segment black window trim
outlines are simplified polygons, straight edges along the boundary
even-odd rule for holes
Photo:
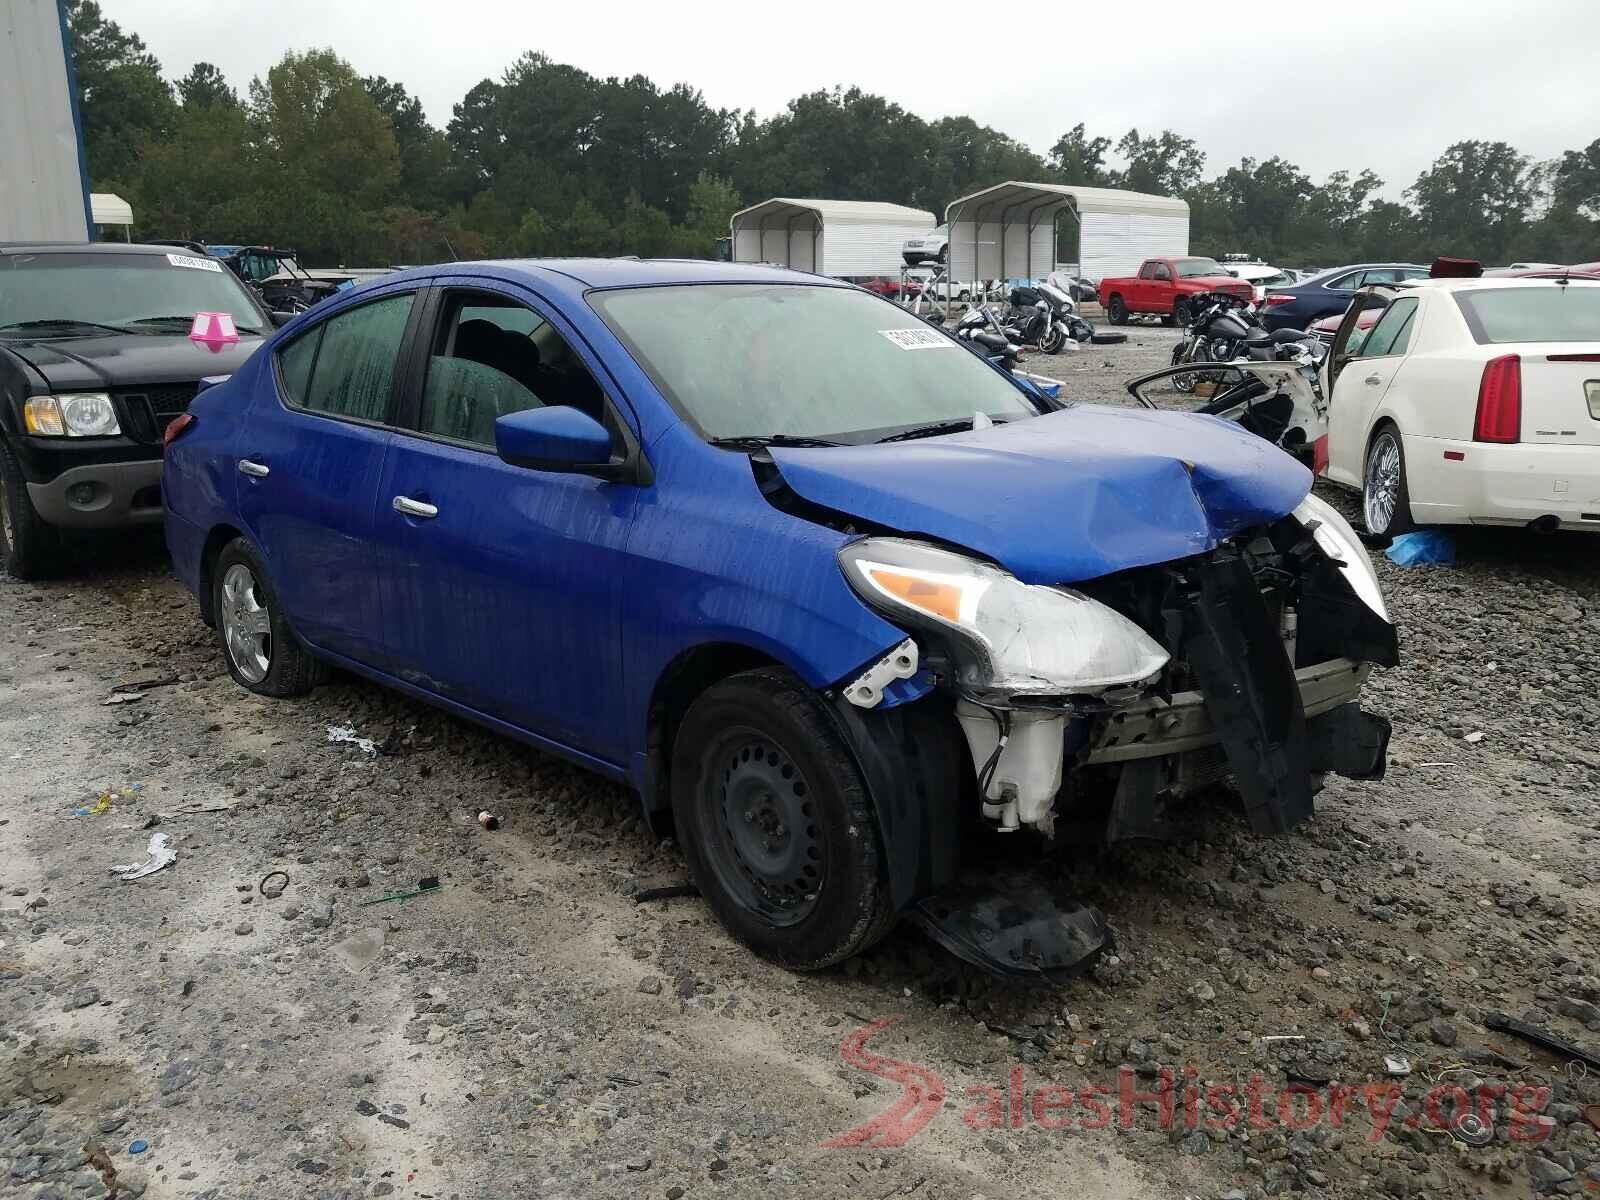
[[[434,279],[423,307],[423,324],[406,332],[411,344],[406,363],[405,385],[400,391],[396,425],[387,428],[404,437],[475,452],[498,458],[495,447],[421,430],[421,407],[432,350],[452,302],[451,297],[460,293],[477,294],[524,306],[552,327],[580,359],[601,392],[604,408],[603,425],[613,438],[613,464],[625,481],[646,484],[654,477],[634,429],[623,414],[625,405],[616,398],[619,390],[597,354],[577,330],[560,318],[557,308],[531,289],[497,279],[466,276],[445,276]],[[607,475],[604,468],[574,473]],[[615,451],[620,441],[621,453]]]
[[[322,316],[306,330],[297,331],[294,337],[272,347],[271,364],[277,400],[284,409],[302,415],[375,430],[402,431],[394,422],[400,414],[399,396],[404,392],[403,373],[414,356],[414,345],[419,317],[430,288],[425,281],[412,281],[406,285],[376,294],[363,296],[359,302],[347,304]],[[376,421],[313,409],[292,401],[282,373],[281,354],[286,348],[314,335],[318,340],[308,379],[314,379],[327,325],[342,316],[374,303],[395,299],[402,296],[410,296],[413,300],[402,336],[402,344],[395,361],[395,375],[391,388],[386,421]]]

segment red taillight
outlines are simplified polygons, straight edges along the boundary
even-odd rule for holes
[[[1515,443],[1520,440],[1520,355],[1511,354],[1493,359],[1485,365],[1480,385],[1473,437],[1474,442]]]
[[[1268,293],[1265,298],[1265,304],[1269,307],[1289,303],[1293,301],[1296,297],[1288,295]]]
[[[162,442],[163,451],[195,424],[196,418],[191,414],[185,413],[178,416],[168,423],[164,431]]]

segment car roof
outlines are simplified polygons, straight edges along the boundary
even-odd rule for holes
[[[1358,270],[1400,268],[1420,270],[1425,271],[1429,268],[1422,264],[1406,262],[1367,262],[1348,264],[1322,270],[1315,275],[1299,281],[1304,284],[1319,282],[1326,278]]]
[[[8,242],[0,244],[0,254],[49,252],[54,253],[95,253],[142,254],[151,255],[173,253],[173,245],[155,245],[135,243],[105,242]]]
[[[578,258],[490,260],[442,264],[424,269],[428,274],[453,273],[524,277],[590,288],[615,288],[710,283],[786,283],[841,287],[847,284],[829,277],[772,266],[688,259]]]

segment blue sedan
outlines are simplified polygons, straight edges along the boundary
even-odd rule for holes
[[[1010,883],[1017,843],[1098,813],[1108,838],[1156,836],[1161,803],[1230,766],[1254,829],[1281,832],[1307,816],[1321,774],[1381,775],[1388,725],[1356,701],[1371,665],[1394,662],[1394,639],[1368,558],[1346,522],[1309,494],[1309,473],[1268,443],[1213,417],[1058,404],[896,305],[847,284],[781,270],[709,262],[553,261],[442,265],[388,276],[303,313],[168,428],[163,487],[169,548],[238,685],[269,697],[304,693],[337,665],[628,784],[654,828],[673,827],[696,884],[730,930],[758,952],[795,969],[823,968],[863,949],[907,913],[956,953],[1006,974],[1045,974],[1079,965],[1105,938],[1098,913]],[[1005,847],[1006,873],[983,866],[994,845]]]
[[[1414,264],[1394,263],[1353,264],[1325,271],[1291,287],[1274,287],[1267,292],[1261,307],[1261,320],[1269,331],[1286,328],[1308,330],[1317,320],[1345,312],[1355,291],[1365,286],[1428,277],[1430,268]]]

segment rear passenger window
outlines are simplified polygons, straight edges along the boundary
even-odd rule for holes
[[[429,360],[418,426],[420,432],[492,449],[495,443],[494,424],[499,417],[538,406],[573,406],[602,422],[606,421],[603,393],[586,366],[551,324],[535,312],[509,299],[465,292],[452,296]]]
[[[290,402],[297,407],[329,415],[377,423],[388,421],[396,364],[414,297],[408,294],[369,303],[326,320],[278,352],[279,371]]]
[[[1363,345],[1360,352],[1361,357],[1379,357],[1405,354],[1409,343],[1411,326],[1417,310],[1418,300],[1409,297],[1395,300],[1379,320]]]

